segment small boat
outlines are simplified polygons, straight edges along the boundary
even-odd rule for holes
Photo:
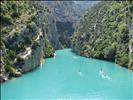
[[[108,76],[107,75],[103,70],[100,70],[99,74],[100,74],[102,78],[105,78],[109,80],[112,79]]]
[[[82,72],[80,71],[78,71],[78,73],[81,77],[82,76]]]

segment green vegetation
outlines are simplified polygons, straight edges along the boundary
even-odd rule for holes
[[[34,41],[32,47],[32,49],[35,49],[40,46],[39,43],[40,42]]]
[[[132,60],[129,59],[133,57],[129,52],[129,45],[130,37],[128,37],[132,34],[129,31],[130,28],[133,21],[133,2],[131,1],[123,2],[111,1],[107,1],[105,2],[101,2],[96,5],[90,9],[89,10],[80,21],[78,28],[74,34],[71,38],[72,47],[80,50],[80,55],[88,57],[92,57],[100,59],[106,59],[104,60],[114,61],[120,65],[126,67],[131,66],[129,67],[133,69],[133,67]],[[77,48],[76,46],[78,45],[79,47]]]
[[[49,11],[47,7],[44,7],[44,5],[37,2],[27,1],[23,0],[25,1],[2,1],[1,3],[0,10],[1,16],[0,14],[1,24],[0,26],[1,30],[0,35],[1,33],[0,48],[2,57],[1,58],[2,66],[0,66],[1,70],[1,75],[5,76],[8,78],[8,76],[5,75],[8,73],[9,75],[9,77],[15,76],[16,76],[17,72],[17,71],[21,70],[22,67],[25,61],[26,60],[31,58],[29,57],[33,56],[29,54],[33,54],[32,51],[37,49],[38,48],[42,50],[42,54],[43,54],[43,49],[45,49],[45,53],[46,57],[52,57],[54,52],[54,50],[50,44],[49,39],[45,40],[44,32],[42,31],[46,30],[47,27],[43,25],[43,23],[48,24],[48,13]],[[45,47],[39,48],[41,43],[41,42],[45,42]],[[44,55],[40,55],[43,56],[45,56]],[[32,50],[29,49],[31,48]]]
[[[0,23],[5,24],[3,23],[8,24],[9,24],[9,25],[13,23],[13,21],[11,17],[12,16],[7,15],[3,16],[2,14],[0,17],[0,19],[3,21]]]
[[[25,12],[27,9],[27,2],[25,1],[3,1],[2,3],[1,1],[1,5],[0,9],[1,15],[0,16],[2,24],[7,24],[5,25],[13,24],[13,20],[14,22],[15,18],[19,18],[23,12]]]
[[[45,38],[45,49],[44,47],[45,58],[52,57],[54,56],[54,51],[55,53],[54,49],[47,38]]]

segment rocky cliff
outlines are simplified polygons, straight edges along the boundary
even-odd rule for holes
[[[129,67],[131,69],[133,68],[132,61],[133,61],[132,50],[132,35],[133,11],[133,2],[131,1],[107,1],[105,2],[100,2],[96,5],[90,9],[84,15],[81,19],[80,22],[76,31],[71,38],[72,45],[73,51],[83,56],[90,57],[107,60],[115,62],[120,65],[125,67]]]
[[[55,21],[57,29],[58,34],[59,33],[57,37],[58,37],[60,42],[63,48],[64,47],[69,47],[70,45],[69,38],[72,34],[74,31],[74,22],[76,22],[79,17],[78,10],[75,10],[74,6],[75,7],[76,7],[73,1],[45,1],[45,3],[49,8],[55,19],[54,21]]]
[[[54,20],[56,24],[59,40],[63,48],[64,47],[70,47],[70,37],[73,33],[75,29],[75,25],[79,20],[81,16],[89,6],[90,5],[94,2],[92,1],[93,2],[88,2],[85,8],[86,9],[82,9],[84,4],[81,4],[80,2],[80,4],[73,1],[45,1],[44,3],[47,5],[55,18],[55,20]]]
[[[55,36],[57,33],[56,28],[54,28],[55,23],[52,20],[54,19],[50,17],[53,15],[50,15],[49,10],[47,7],[38,2],[26,1],[2,1],[1,4],[0,10],[1,14],[0,16],[1,22],[1,37],[0,46],[1,62],[1,66],[0,81],[2,82],[12,77],[20,76],[23,73],[30,71],[39,66],[42,61],[43,57],[50,57],[54,56],[54,49],[51,43],[55,43],[53,45],[58,48],[59,46],[58,41]]]

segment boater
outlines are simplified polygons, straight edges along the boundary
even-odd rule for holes
[[[78,71],[78,74],[81,75],[82,75],[82,73],[79,69]]]
[[[101,69],[100,72],[100,74],[102,77],[110,80],[111,78],[107,75],[103,69]]]
[[[102,69],[100,69],[100,74],[104,76],[107,76],[104,70]]]
[[[101,77],[102,75],[102,78],[107,78],[107,76],[103,69],[102,70],[101,68],[99,73]]]

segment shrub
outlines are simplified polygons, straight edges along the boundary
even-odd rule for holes
[[[19,17],[20,16],[20,12],[16,11],[12,12],[12,15],[10,15],[14,18]]]
[[[120,32],[124,32],[122,31],[126,30],[127,26],[125,22],[120,22],[118,25],[118,29]]]
[[[0,49],[4,49],[5,44],[4,43],[1,39],[0,41]]]
[[[48,39],[46,37],[45,42],[45,47],[44,50],[46,59],[48,57],[53,57],[54,55],[54,50],[50,43]]]
[[[113,61],[115,60],[116,50],[116,48],[112,46],[109,47],[108,46],[105,50],[104,48],[104,56],[105,58],[110,60]]]
[[[38,30],[36,24],[33,22],[30,23],[29,24],[28,22],[27,27],[30,31],[30,33],[37,33]]]
[[[35,40],[32,46],[32,49],[35,49],[40,46],[38,42],[36,41]]]
[[[7,52],[10,58],[10,59],[14,59],[16,57],[16,53],[12,50],[8,50],[8,52]]]
[[[122,66],[126,66],[127,68],[128,65],[129,57],[128,53],[122,50],[118,50],[120,51],[117,51],[116,56],[116,63],[120,64]]]
[[[24,38],[25,42],[23,42],[27,45],[30,45],[32,42],[30,38],[28,37],[26,37]]]
[[[0,17],[0,21],[1,20],[3,24],[12,24],[13,21],[10,15],[1,15]]]
[[[8,12],[8,8],[7,8],[6,4],[2,3],[1,2],[0,9],[1,14],[4,14]]]

